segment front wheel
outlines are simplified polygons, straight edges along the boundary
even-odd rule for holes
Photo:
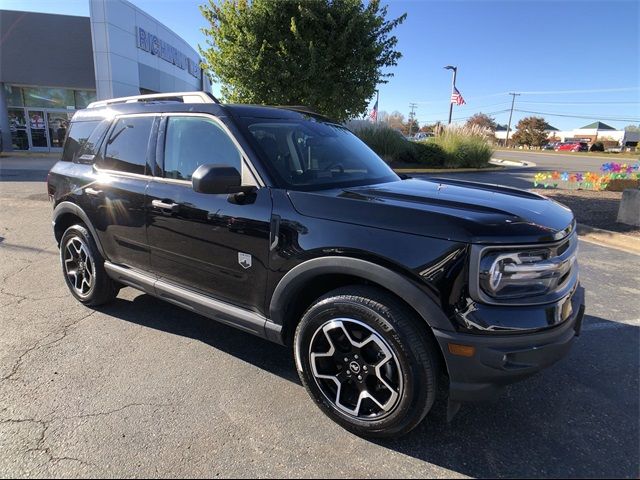
[[[420,320],[400,301],[386,292],[372,287],[353,286],[337,289],[321,298],[308,309],[297,328],[294,341],[295,357],[300,377],[307,390],[326,415],[355,434],[371,437],[390,437],[405,434],[417,426],[427,414],[435,400],[438,369],[438,357],[427,331],[429,327]]]

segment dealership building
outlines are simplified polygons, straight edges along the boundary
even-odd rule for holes
[[[85,107],[93,100],[141,94],[180,91],[210,90],[209,80],[200,67],[201,59],[197,52],[175,33],[146,13],[125,0],[89,0],[90,17],[85,17],[4,10],[0,10],[0,121],[4,150],[57,151],[61,149],[69,121],[75,111]]]

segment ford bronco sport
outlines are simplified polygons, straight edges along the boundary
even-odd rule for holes
[[[570,210],[542,196],[516,189],[449,179],[422,180],[398,177],[382,160],[346,128],[303,108],[221,104],[203,91],[133,97],[95,102],[73,116],[61,159],[48,174],[48,193],[54,205],[53,227],[59,247],[64,278],[72,295],[85,305],[95,306],[112,301],[124,285],[291,348],[302,383],[319,407],[336,422],[359,435],[377,437],[402,435],[417,426],[429,411],[439,390],[448,395],[448,418],[453,416],[462,402],[492,398],[504,385],[531,375],[561,358],[579,333],[584,309],[584,293],[578,280],[576,223]]]

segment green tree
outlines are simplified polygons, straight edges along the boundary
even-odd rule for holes
[[[636,125],[630,124],[632,125],[627,125],[624,129],[625,131],[634,132],[640,132],[640,125]]]
[[[470,128],[476,125],[481,128],[494,132],[497,128],[497,124],[494,118],[486,114],[480,112],[475,114],[468,119],[465,125]]]
[[[284,105],[306,105],[338,120],[345,120],[363,114],[378,85],[393,75],[388,68],[396,65],[402,54],[395,49],[398,40],[391,32],[406,19],[406,14],[387,21],[387,7],[380,7],[380,0],[375,0],[365,3],[361,0],[274,1],[270,0],[209,0],[199,8],[210,25],[202,30],[207,38],[207,48],[200,48],[204,63],[213,81],[220,81],[223,100],[231,102]]]
[[[526,117],[520,120],[517,125],[516,130],[512,137],[513,141],[520,145],[537,146],[541,146],[547,139],[547,133],[546,131],[547,125],[544,118],[531,116],[532,117]]]

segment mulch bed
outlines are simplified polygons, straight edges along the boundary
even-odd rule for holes
[[[632,226],[616,222],[619,205],[622,197],[622,192],[579,190],[537,189],[530,190],[551,198],[569,207],[573,212],[578,222],[590,226],[634,236],[640,237],[640,227]]]

